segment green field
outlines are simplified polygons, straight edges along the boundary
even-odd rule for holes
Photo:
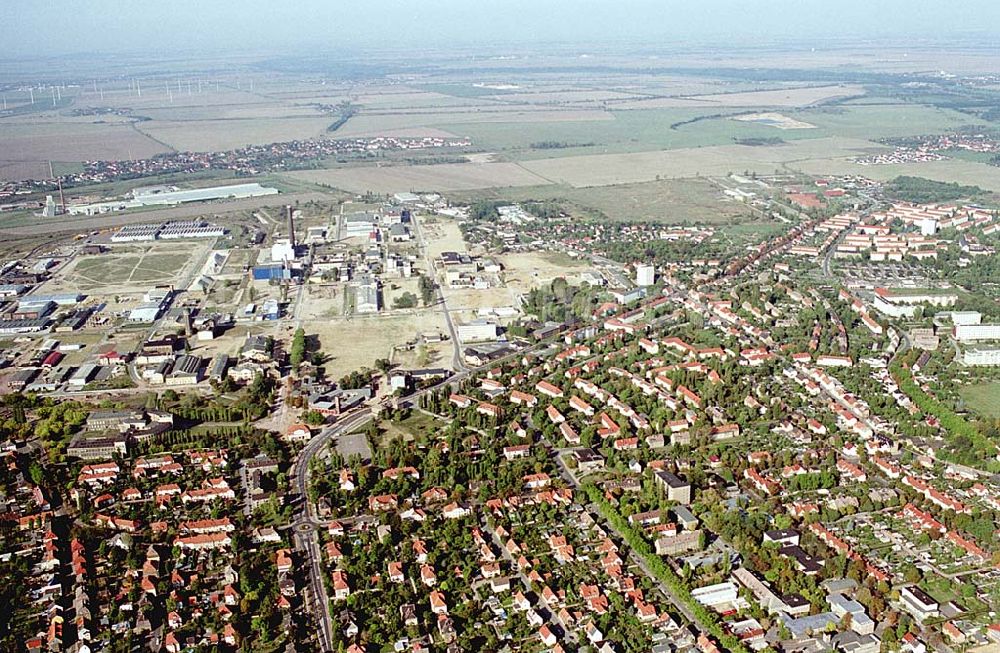
[[[1000,382],[991,382],[978,385],[962,387],[960,394],[967,407],[974,412],[984,416],[996,418],[1000,417]]]
[[[950,131],[965,125],[985,125],[985,123],[965,114],[950,110],[911,104],[895,104],[867,106],[834,106],[788,112],[788,116],[816,125],[823,134],[872,140],[882,138],[930,134]]]
[[[515,160],[602,153],[616,153],[732,144],[735,139],[776,137],[789,141],[837,136],[870,140],[945,132],[968,124],[985,124],[959,112],[918,105],[881,104],[778,110],[784,115],[817,126],[813,129],[779,129],[764,124],[733,120],[730,116],[746,113],[746,109],[728,107],[651,109],[612,111],[614,119],[608,121],[435,123],[439,128],[472,138],[476,145],[487,149],[501,150]],[[578,146],[556,149],[531,149],[531,144],[543,141],[555,141]]]
[[[614,120],[566,122],[492,122],[440,124],[436,126],[451,132],[470,137],[477,146],[495,150],[509,150],[511,158],[524,159],[603,153],[616,153],[732,144],[738,138],[780,137],[789,140],[827,135],[816,129],[781,130],[765,125],[722,118],[707,119],[680,125],[672,129],[671,125],[714,114],[737,115],[745,110],[721,108],[648,109],[611,112]],[[573,145],[594,144],[585,146],[554,149],[531,149],[531,144],[544,141],[555,141]]]
[[[532,200],[543,201],[560,201],[585,214],[596,212],[612,220],[633,221],[657,221],[665,223],[689,223],[693,222],[724,223],[735,221],[748,213],[745,206],[724,196],[721,191],[708,180],[694,178],[682,180],[669,180],[577,188],[566,185],[558,185],[495,189],[454,194],[458,200],[495,199],[520,202]]]

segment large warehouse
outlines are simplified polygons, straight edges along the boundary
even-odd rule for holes
[[[191,189],[181,189],[171,186],[158,186],[133,189],[131,199],[123,199],[91,204],[79,204],[67,206],[67,212],[72,215],[93,215],[148,206],[168,206],[191,202],[230,199],[237,199],[275,195],[279,193],[278,189],[261,186],[258,182],[241,184]]]
[[[133,199],[141,205],[170,205],[196,201],[205,201],[221,199],[235,199],[279,194],[276,188],[263,187],[258,183],[247,183],[234,185],[182,190],[172,187],[166,187],[160,186],[134,189],[133,194]]]

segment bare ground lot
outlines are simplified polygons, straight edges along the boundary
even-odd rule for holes
[[[419,166],[364,167],[296,172],[283,175],[292,179],[317,183],[352,192],[361,193],[369,191],[387,193],[414,190],[452,191],[501,186],[518,186],[539,185],[547,183],[546,179],[526,170],[517,163],[463,163]]]
[[[528,253],[504,254],[500,259],[505,269],[504,274],[505,280],[512,293],[524,294],[533,288],[549,285],[555,278],[562,277],[572,281],[575,275],[587,269],[586,261],[579,261],[559,254],[543,252],[531,252]]]
[[[319,320],[342,316],[345,302],[344,294],[354,291],[346,284],[340,283],[306,284],[303,289],[304,295],[302,300],[301,317],[305,320]]]
[[[468,249],[457,224],[451,217],[435,216],[417,216],[419,223],[425,251],[432,261],[445,251],[464,252]]]
[[[320,350],[330,358],[325,365],[327,376],[337,379],[364,366],[372,367],[378,358],[389,358],[392,347],[415,339],[419,333],[446,332],[447,328],[440,308],[433,307],[402,314],[398,313],[312,321],[304,320],[303,327],[306,333],[319,335]]]

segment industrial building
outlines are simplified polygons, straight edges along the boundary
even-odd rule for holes
[[[377,281],[369,277],[359,283],[355,290],[356,295],[355,302],[355,310],[359,313],[377,313],[380,309],[378,285]]]
[[[222,227],[203,220],[195,220],[191,221],[174,221],[156,224],[150,223],[127,225],[120,228],[111,238],[111,242],[142,242],[158,240],[205,238],[216,238],[225,234],[226,230]]]
[[[257,281],[282,281],[291,280],[293,276],[293,269],[282,263],[274,263],[270,264],[255,266],[252,271],[253,279]]]
[[[198,383],[201,379],[201,367],[202,361],[200,357],[192,355],[183,355],[178,358],[174,365],[172,370],[169,375],[165,380],[165,384],[170,385],[192,385]]]
[[[159,186],[133,189],[131,199],[124,199],[88,204],[72,205],[66,208],[70,215],[93,215],[147,206],[170,206],[191,202],[227,199],[238,199],[279,194],[277,189],[261,186],[258,182],[225,186],[221,186],[182,190],[171,186]]]
[[[85,295],[78,293],[60,293],[56,294],[34,294],[26,297],[25,301],[42,302],[51,301],[60,306],[64,306],[77,304],[85,298]]]
[[[25,299],[20,302],[11,316],[14,319],[38,319],[43,318],[49,315],[55,310],[57,305],[50,300],[39,301],[31,299]]]
[[[82,388],[94,378],[98,370],[98,366],[91,364],[84,364],[70,377],[68,383],[71,387]]]
[[[138,323],[152,323],[159,317],[161,310],[162,304],[158,302],[146,302],[134,308],[130,311],[127,318],[129,322]]]
[[[278,190],[274,188],[264,187],[257,183],[246,183],[233,185],[181,190],[174,187],[166,187],[160,186],[135,189],[132,193],[133,199],[142,206],[155,205],[173,205],[198,201],[206,201],[222,199],[237,199],[263,196],[278,195]]]
[[[0,298],[6,298],[15,297],[22,294],[28,290],[28,286],[20,284],[2,284],[0,287]]]
[[[50,324],[49,318],[39,318],[37,319],[26,319],[0,320],[0,334],[13,334],[39,332],[46,330]]]
[[[455,325],[458,337],[463,342],[470,342],[496,340],[499,335],[499,325],[495,323],[484,320],[475,320],[468,323]]]
[[[372,232],[378,226],[378,219],[376,215],[367,213],[352,213],[342,217],[344,232],[348,235],[366,235]]]

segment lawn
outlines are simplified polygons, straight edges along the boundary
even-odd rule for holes
[[[986,417],[1000,417],[1000,382],[994,382],[962,387],[960,393],[961,397],[970,410]]]
[[[408,417],[400,421],[387,421],[382,423],[385,429],[380,445],[382,446],[394,437],[401,437],[407,441],[418,440],[446,425],[446,423],[420,411],[412,410]]]

